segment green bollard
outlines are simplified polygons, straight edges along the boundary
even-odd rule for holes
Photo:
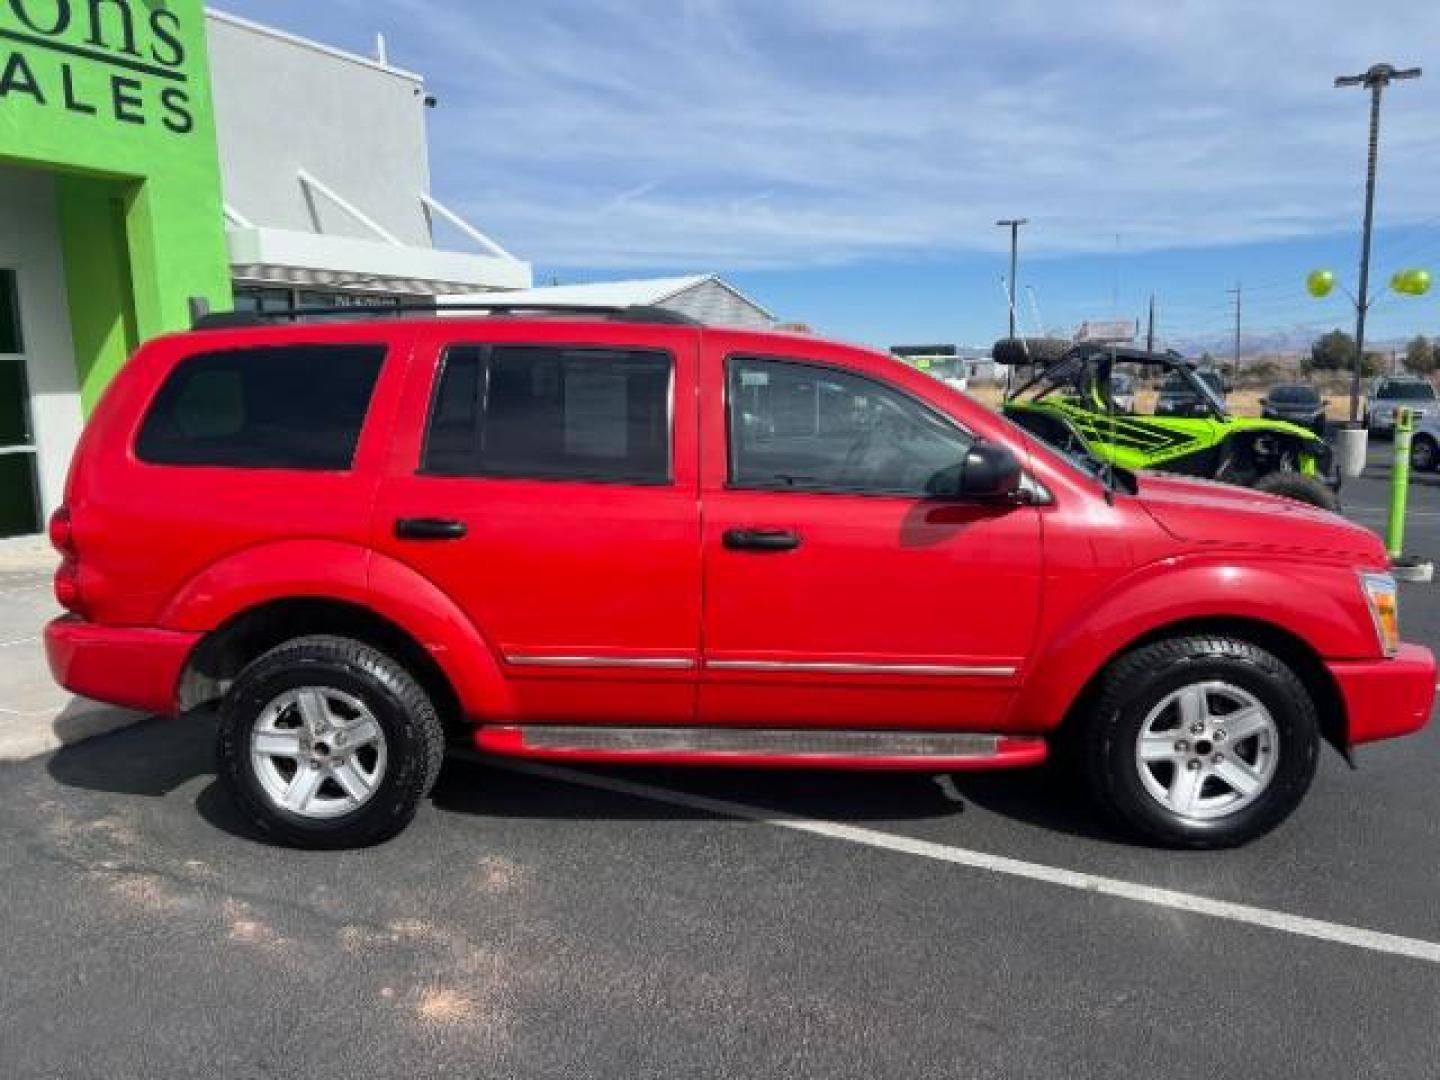
[[[1403,408],[1397,411],[1394,436],[1394,454],[1392,470],[1392,487],[1387,534],[1387,550],[1392,562],[1401,558],[1404,548],[1405,517],[1407,502],[1413,427],[1413,415],[1411,410]]]

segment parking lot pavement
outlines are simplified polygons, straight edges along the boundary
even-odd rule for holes
[[[1440,731],[1361,751],[1358,773],[1328,753],[1309,799],[1280,831],[1237,852],[1167,853],[1126,844],[1045,773],[945,778],[798,773],[513,769],[459,759],[448,762],[434,799],[406,834],[378,850],[326,855],[282,851],[259,842],[236,817],[212,776],[209,723],[150,723],[19,765],[0,766],[0,1048],[6,1077],[515,1075],[520,1076],[1093,1076],[1434,1077],[1440,1054],[1440,905],[1440,785],[1433,781]],[[1440,558],[1440,481],[1421,477],[1412,498],[1412,549]],[[1440,586],[1404,586],[1401,611],[1408,638],[1440,644]],[[1348,486],[1347,511],[1367,525],[1383,525],[1383,477]]]

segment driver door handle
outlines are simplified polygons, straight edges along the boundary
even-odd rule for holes
[[[728,529],[723,536],[724,548],[734,551],[783,552],[797,550],[803,544],[800,535],[794,531],[779,529]]]
[[[396,521],[394,528],[396,537],[402,540],[425,541],[441,541],[462,539],[468,534],[468,528],[464,522],[456,520],[429,518],[403,518]]]

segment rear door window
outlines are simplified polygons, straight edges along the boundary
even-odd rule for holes
[[[199,354],[180,363],[165,382],[151,406],[137,440],[136,453],[142,461],[157,465],[336,471],[350,470],[386,351],[383,345],[287,345]]]
[[[653,485],[671,482],[671,431],[672,359],[666,352],[541,346],[455,346],[447,352],[434,400],[422,469],[434,475],[580,481]]]

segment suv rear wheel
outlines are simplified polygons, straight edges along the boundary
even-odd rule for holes
[[[1291,669],[1274,655],[1248,642],[1220,637],[1187,637],[1143,647],[1115,662],[1106,673],[1098,701],[1081,735],[1085,779],[1099,805],[1132,832],[1167,847],[1218,848],[1240,845],[1273,829],[1293,811],[1308,790],[1317,766],[1320,742],[1318,718],[1309,692]]]
[[[307,848],[348,848],[378,843],[399,833],[411,820],[439,774],[444,745],[442,725],[429,698],[407,670],[383,652],[346,638],[318,636],[296,639],[261,656],[241,673],[222,704],[218,745],[218,772],[244,814],[263,831],[288,845]]]

